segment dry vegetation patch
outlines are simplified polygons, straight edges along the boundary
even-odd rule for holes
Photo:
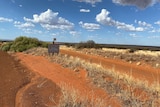
[[[95,63],[86,62],[86,61],[79,58],[74,57],[66,55],[58,54],[60,55],[48,56],[46,57],[51,61],[53,61],[60,64],[64,67],[67,67],[72,69],[81,68],[85,69],[87,73],[87,77],[91,79],[92,79],[92,83],[96,85],[98,87],[105,89],[107,93],[108,93],[113,97],[118,97],[121,101],[124,107],[129,107],[127,106],[136,107],[142,107],[140,106],[147,107],[158,107],[160,104],[160,85],[159,81],[155,81],[155,83],[151,84],[149,84],[145,81],[139,80],[132,77],[132,72],[128,75],[123,74],[115,72],[113,67],[113,70],[107,70],[100,65],[94,64]],[[43,55],[42,49],[41,52],[38,52],[38,50],[35,54],[38,55]],[[34,56],[34,53],[32,53],[33,54]]]
[[[104,48],[100,49],[87,49],[75,50],[78,52],[87,54],[91,54],[101,56],[105,58],[119,59],[125,61],[129,63],[134,63],[138,65],[142,65],[142,67],[145,63],[146,64],[153,67],[158,68],[160,68],[160,51],[152,51],[138,50],[134,52],[130,52],[132,51],[128,49],[112,49]]]

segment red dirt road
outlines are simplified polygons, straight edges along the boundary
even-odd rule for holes
[[[15,107],[15,100],[16,94],[20,88],[29,83],[31,78],[31,77],[27,71],[25,73],[24,71],[24,67],[23,67],[12,57],[6,53],[1,51],[0,52],[0,107]]]
[[[120,104],[116,101],[119,101],[115,99],[117,98],[110,98],[110,97],[104,90],[97,88],[90,84],[89,80],[85,77],[83,69],[82,71],[81,69],[78,73],[73,71],[74,70],[67,69],[69,68],[64,68],[58,64],[51,62],[48,61],[45,57],[39,56],[35,56],[21,53],[17,53],[16,56],[16,57],[22,61],[22,65],[23,64],[29,68],[34,72],[37,73],[46,78],[53,81],[55,83],[59,85],[63,84],[67,84],[71,87],[75,88],[76,89],[80,92],[82,96],[88,95],[93,92],[95,97],[97,98],[101,98],[102,99],[106,98],[107,104],[108,105],[112,105],[114,107],[120,107]]]
[[[57,102],[58,98],[55,97],[51,98],[55,101],[54,102],[49,99],[49,97],[52,97],[53,93],[56,97],[56,95],[60,94],[60,88],[52,81],[37,74],[36,74],[28,69],[26,67],[19,63],[19,60],[16,59],[5,52],[0,51],[0,107],[46,107],[55,105],[55,102]]]
[[[0,51],[0,86],[1,84],[0,91],[0,107],[36,107],[44,107],[49,105],[53,105],[53,102],[48,99],[53,93],[56,94],[60,93],[60,88],[56,85],[66,84],[78,90],[81,94],[83,96],[92,92],[93,91],[96,98],[102,98],[102,99],[106,98],[106,101],[107,105],[110,105],[114,107],[120,107],[120,104],[116,98],[112,98],[102,89],[96,87],[91,84],[90,85],[90,80],[86,78],[84,70],[79,70],[81,71],[75,72],[67,68],[64,68],[58,64],[48,61],[45,57],[41,56],[37,56],[26,54],[20,53],[16,53],[14,56],[20,60],[18,60],[5,53]],[[93,55],[88,55],[81,53],[69,50],[61,50],[61,54],[67,54],[72,56],[81,58],[94,63],[100,64],[106,68],[111,70],[114,69],[116,73],[117,72],[132,74],[133,77],[143,80],[147,80],[152,83],[152,82],[156,81],[156,77],[160,81],[160,69],[157,69],[150,66],[145,65],[145,66],[142,65],[138,66],[135,64],[130,64],[126,62],[120,60],[116,60],[102,57]],[[26,105],[21,105],[24,104]]]
[[[71,56],[78,57],[91,62],[94,63],[101,64],[101,65],[109,70],[113,70],[114,69],[117,73],[117,71],[122,73],[126,73],[133,76],[133,77],[137,78],[141,80],[147,80],[152,83],[153,82],[154,82],[159,80],[160,82],[160,69],[151,67],[152,66],[147,65],[137,66],[136,64],[132,64],[119,60],[112,59],[108,58],[100,57],[102,56],[89,55],[82,53],[77,52],[70,50],[64,50],[62,48],[60,52],[63,54],[67,54]]]

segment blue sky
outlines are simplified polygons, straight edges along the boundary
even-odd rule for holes
[[[37,39],[47,41],[51,41],[55,38],[57,38],[57,41],[64,42],[78,42],[82,41],[93,40],[97,43],[114,44],[124,44],[141,45],[145,45],[160,46],[160,0],[1,0],[0,7],[0,39],[8,39],[12,40],[19,36],[23,36],[34,37],[39,38]]]

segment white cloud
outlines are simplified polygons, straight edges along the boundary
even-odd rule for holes
[[[51,36],[58,36],[60,34],[58,33],[51,33]]]
[[[102,2],[102,0],[74,0],[72,1],[83,2],[88,3],[93,5],[93,6],[98,2]]]
[[[90,12],[90,10],[88,9],[80,9],[80,12]]]
[[[97,14],[96,17],[96,21],[104,25],[111,26],[113,26],[117,28],[118,29],[129,31],[144,31],[144,28],[142,27],[136,27],[131,24],[126,24],[123,22],[116,21],[114,20],[110,17],[109,16],[110,12],[105,9],[103,9],[102,8],[101,13]]]
[[[12,19],[2,17],[0,17],[0,22],[12,22],[14,20]]]
[[[29,28],[26,28],[21,30],[28,34],[42,34],[43,32],[42,31]]]
[[[99,24],[91,23],[84,23],[81,21],[78,23],[82,26],[81,27],[89,31],[92,31],[100,29],[100,25]]]
[[[160,25],[160,21],[158,21],[153,24],[155,24]]]
[[[117,4],[124,5],[124,6],[127,5],[134,5],[140,8],[146,8],[146,7],[154,5],[156,3],[160,2],[160,0],[112,0],[112,2]]]
[[[136,35],[137,34],[131,33],[128,35],[135,38],[135,37],[139,37]]]
[[[70,31],[69,33],[74,36],[76,36],[80,35],[80,32],[74,31]]]
[[[35,14],[33,15],[33,19],[31,19],[24,17],[24,20],[28,22],[38,23],[44,28],[48,30],[54,29],[58,29],[67,30],[65,29],[69,30],[72,30],[74,26],[74,24],[65,19],[61,17],[58,17],[58,14],[60,13],[56,12],[51,11],[53,10],[48,9],[47,11],[43,12],[39,15]]]
[[[28,22],[22,23],[18,21],[15,21],[14,24],[14,26],[20,29],[22,29],[32,27],[36,26],[32,23],[30,22]]]
[[[160,29],[154,29],[148,32],[152,33],[160,33]]]
[[[137,22],[139,26],[148,27],[152,27],[152,25],[147,23],[143,21],[137,21],[139,22],[135,21]]]

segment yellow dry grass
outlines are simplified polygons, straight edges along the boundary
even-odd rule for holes
[[[160,51],[149,51],[143,50],[139,50],[135,52],[135,54],[142,55],[155,56],[156,57],[160,56]]]

